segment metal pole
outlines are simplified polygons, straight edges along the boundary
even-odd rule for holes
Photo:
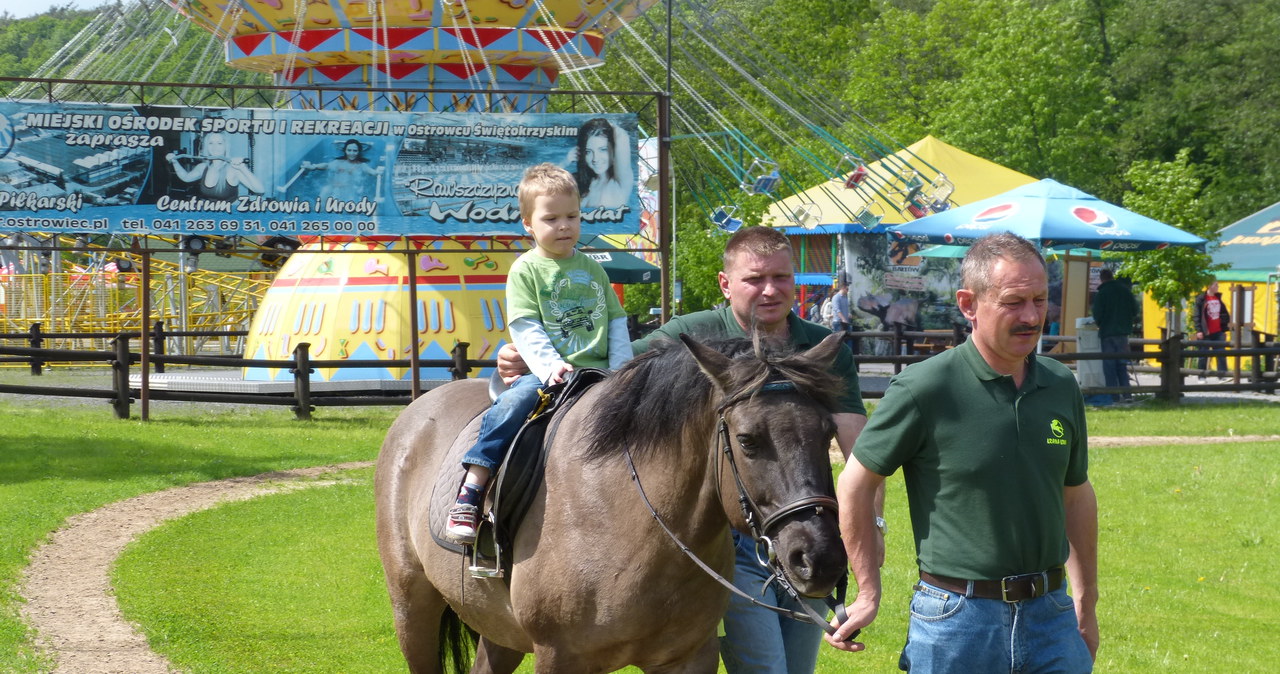
[[[410,352],[409,356],[411,372],[411,395],[414,400],[422,394],[420,378],[418,326],[419,320],[416,309],[418,305],[417,282],[416,276],[417,258],[416,251],[412,250],[412,244],[406,236],[408,270],[407,280],[409,287],[409,299],[410,307],[407,313],[410,321],[409,330]]]
[[[669,203],[672,192],[669,177],[670,173],[670,95],[669,91],[659,95],[658,122],[659,146],[658,150],[659,194],[659,233],[660,269],[661,322],[665,323],[671,319],[671,305],[670,301],[672,281],[672,215]]]
[[[149,290],[151,282],[151,261],[149,249],[140,250],[139,242],[135,239],[132,245],[133,253],[141,255],[141,273],[138,292],[141,309],[140,336],[140,416],[143,421],[149,420],[149,377],[150,359],[149,326],[151,318],[151,307]]]

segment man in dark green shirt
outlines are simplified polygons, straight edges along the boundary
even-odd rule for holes
[[[858,596],[848,610],[849,618],[828,641],[841,650],[862,651],[864,644],[844,642],[844,636],[873,622],[879,607],[881,588],[875,534],[862,518],[871,518],[873,495],[891,473],[903,468],[921,577],[912,600],[910,628],[899,666],[911,672],[1000,671],[1090,672],[1098,643],[1096,563],[1097,502],[1087,476],[1087,433],[1082,396],[1071,372],[1058,362],[1034,356],[1046,314],[1048,286],[1044,262],[1034,245],[1015,235],[1003,233],[985,236],[972,246],[962,265],[962,287],[957,293],[957,306],[974,327],[971,338],[961,346],[910,367],[894,378],[857,444],[837,487],[843,537],[858,584]],[[1064,565],[1075,599],[1063,587]]]

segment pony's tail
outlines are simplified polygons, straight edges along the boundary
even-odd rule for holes
[[[476,651],[477,633],[460,620],[452,608],[447,606],[441,618],[439,630],[439,654],[441,671],[449,671],[455,674],[465,674],[471,670],[473,655]]]

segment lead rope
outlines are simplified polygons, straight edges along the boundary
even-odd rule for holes
[[[806,602],[799,597],[799,592],[776,570],[766,582],[777,582],[789,595],[797,600],[804,612],[794,611],[763,602],[747,594],[735,586],[704,562],[686,545],[678,537],[663,521],[647,497],[633,462],[628,445],[624,444],[623,451],[632,480],[635,484],[641,498],[655,521],[680,550],[707,574],[731,592],[757,606],[801,622],[807,622],[820,626],[829,634],[834,635],[836,630]],[[823,599],[836,611],[841,623],[848,619],[843,606],[847,578],[846,574],[837,585],[838,596]],[[861,630],[857,630],[847,638],[851,641]]]

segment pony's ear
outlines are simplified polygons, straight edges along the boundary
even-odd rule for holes
[[[727,382],[728,370],[732,362],[730,358],[721,353],[702,344],[686,334],[681,333],[679,337],[689,350],[702,371],[722,390],[727,390]]]
[[[833,365],[842,343],[842,336],[838,333],[832,333],[818,344],[802,354],[803,358],[810,360],[828,369]]]

